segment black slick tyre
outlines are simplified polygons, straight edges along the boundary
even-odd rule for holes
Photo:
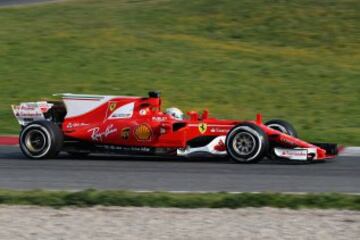
[[[293,125],[286,121],[277,119],[273,119],[275,120],[271,120],[265,123],[266,126],[273,129],[281,132],[286,134],[297,138],[298,137],[298,133],[297,132],[293,126]]]
[[[267,153],[269,146],[268,138],[266,134],[260,127],[253,123],[249,123],[245,122],[237,125],[230,130],[227,135],[225,143],[227,152],[229,156],[234,162],[239,163],[256,163],[263,159]]]
[[[34,121],[23,128],[20,133],[19,140],[19,144],[21,150],[25,156],[31,159],[46,159],[55,158],[58,154],[62,148],[63,144],[63,134],[61,130],[55,123],[47,121]]]

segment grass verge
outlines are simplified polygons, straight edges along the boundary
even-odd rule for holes
[[[165,207],[188,208],[232,208],[255,207],[268,207],[297,209],[304,208],[337,209],[360,210],[360,196],[334,193],[318,194],[306,194],[302,195],[296,194],[264,193],[241,193],[237,194],[223,193],[172,193],[160,192],[142,193],[126,191],[100,191],[91,189],[77,192],[53,191],[44,191],[40,190],[26,191],[0,190],[0,204],[15,205],[32,205],[56,207],[76,206],[77,207],[89,207],[99,205],[107,206],[140,207]]]
[[[294,0],[290,1],[280,0],[269,1],[265,0],[221,0],[70,0],[51,4],[0,9],[0,133],[17,133],[18,126],[10,110],[10,104],[48,98],[51,94],[62,92],[127,95],[145,95],[148,89],[157,89],[162,91],[165,107],[177,106],[185,111],[208,108],[215,117],[235,119],[254,119],[256,112],[262,112],[265,119],[283,118],[293,123],[303,139],[356,145],[360,145],[360,80],[360,0],[332,1]]]

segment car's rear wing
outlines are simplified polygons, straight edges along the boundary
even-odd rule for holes
[[[17,120],[20,125],[24,126],[31,122],[39,120],[44,120],[46,119],[44,114],[50,110],[53,106],[53,104],[45,101],[40,101],[38,102],[26,102],[22,103],[19,105],[12,105],[11,104],[12,110]]]

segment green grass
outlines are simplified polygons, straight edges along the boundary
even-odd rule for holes
[[[215,117],[242,119],[254,119],[256,112],[262,112],[265,119],[284,118],[293,123],[303,138],[315,141],[331,141],[346,144],[360,144],[360,13],[360,0],[327,0],[321,1],[299,0],[256,0],[137,0],[73,0],[52,4],[0,9],[0,133],[17,133],[18,126],[10,111],[10,103],[48,98],[53,93],[66,92],[81,93],[145,95],[148,89],[159,89],[163,94],[165,106],[175,105],[185,110],[209,108]]]
[[[299,209],[304,208],[339,209],[360,210],[360,196],[356,195],[337,194],[333,193],[323,194],[307,194],[303,195],[272,193],[243,193],[239,194],[219,193],[168,193],[164,192],[142,193],[123,191],[107,191],[87,190],[78,192],[50,191],[39,191],[41,190],[25,191],[0,190],[0,204],[17,205],[33,205],[57,207],[73,206],[84,207],[89,207],[97,205],[112,206],[155,207],[197,208],[232,208],[255,207],[269,207]]]

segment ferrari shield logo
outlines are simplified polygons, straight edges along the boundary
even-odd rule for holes
[[[115,103],[117,102],[112,102],[111,104],[110,102],[109,109],[111,112],[115,110],[117,104]]]
[[[203,123],[200,123],[198,127],[200,133],[203,134],[206,132],[207,128],[207,124]]]

